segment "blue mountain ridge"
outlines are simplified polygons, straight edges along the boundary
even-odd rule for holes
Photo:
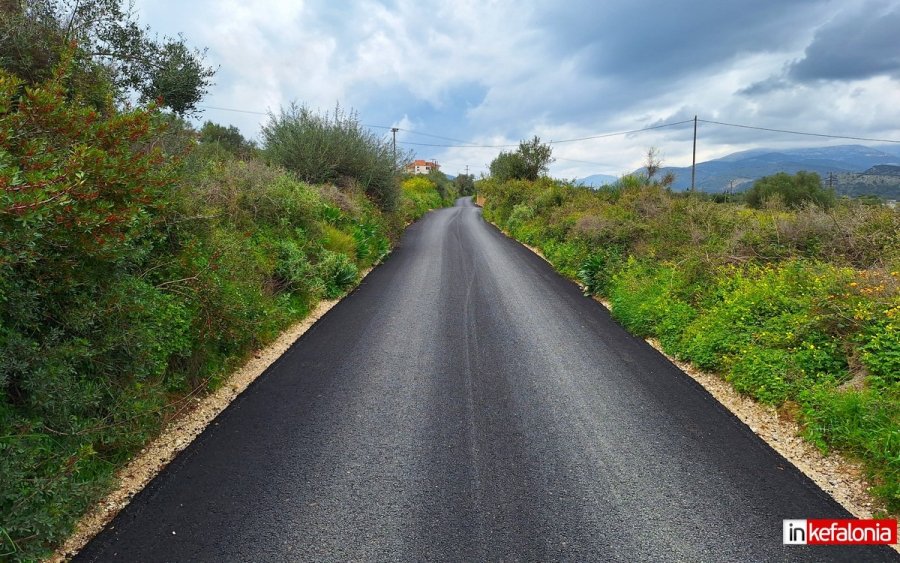
[[[877,165],[900,165],[900,144],[872,146],[846,145],[790,149],[773,149],[761,148],[736,152],[714,160],[698,163],[696,169],[696,189],[708,192],[720,192],[731,189],[741,191],[747,188],[757,179],[780,172],[795,173],[802,170],[819,173],[826,183],[830,173],[839,176],[838,193],[842,192],[840,183],[851,183],[855,177]],[[678,191],[690,188],[691,171],[689,167],[662,167],[658,173],[659,177],[671,172],[676,176],[673,189]],[[611,177],[602,175],[594,175],[579,180],[585,185],[599,185],[612,182]],[[880,189],[880,194],[885,197],[900,198],[900,181],[896,188]],[[847,191],[866,192],[858,187]],[[590,181],[599,176],[599,183]],[[641,168],[634,173],[641,173]]]

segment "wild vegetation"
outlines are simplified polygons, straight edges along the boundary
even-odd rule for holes
[[[362,129],[352,114],[333,119],[287,112],[269,119],[262,149],[245,140],[236,128],[207,123],[198,132],[174,113],[191,108],[196,98],[159,97],[118,75],[128,69],[96,60],[91,54],[105,31],[63,34],[70,24],[56,2],[24,2],[21,11],[0,11],[2,68],[0,72],[0,558],[29,561],[40,558],[67,536],[75,520],[112,485],[113,474],[169,421],[190,410],[193,399],[220,385],[231,369],[307,313],[320,299],[338,297],[356,285],[361,272],[384,258],[406,224],[429,209],[452,202],[454,186],[443,177],[443,191],[429,178],[402,179],[383,142]],[[90,5],[104,22],[120,16],[104,11],[117,2],[76,2],[75,22]],[[136,87],[149,102],[133,108],[122,102],[126,89]],[[310,156],[305,140],[313,137],[331,149]],[[10,47],[28,50],[35,62],[26,65]],[[298,162],[325,175],[306,177]],[[165,43],[142,53],[170,52]],[[124,32],[142,34],[125,21]],[[151,68],[169,68],[158,58]],[[148,85],[166,82],[150,76]]]
[[[553,161],[550,146],[542,143],[539,137],[536,136],[530,140],[521,142],[516,150],[511,152],[502,152],[490,163],[490,171],[491,177],[499,181],[517,180],[536,180],[542,175],[547,173],[549,166]]]
[[[608,297],[615,317],[638,337],[657,337],[668,353],[720,374],[741,391],[799,421],[809,439],[823,449],[837,448],[863,461],[891,513],[900,513],[900,272],[900,211],[863,201],[829,199],[813,174],[761,179],[753,189],[760,197],[756,208],[736,203],[721,203],[693,194],[677,194],[647,177],[624,177],[617,184],[594,190],[543,177],[534,181],[488,178],[477,182],[478,193],[486,198],[484,216],[521,241],[538,247],[561,273],[582,283],[586,294]]]
[[[86,103],[102,108],[110,96],[120,103],[136,97],[143,102],[154,101],[178,114],[192,114],[211,85],[215,70],[206,64],[204,51],[190,48],[183,38],[159,38],[150,34],[147,28],[141,27],[131,6],[119,0],[5,0],[0,3],[0,67],[31,84],[39,84],[51,77],[64,57],[68,57],[66,83]]]
[[[332,115],[320,113],[303,106],[293,104],[276,115],[272,115],[261,131],[267,155],[273,161],[294,173],[298,178],[311,183],[336,182],[352,178],[385,210],[394,210],[397,205],[396,172],[397,168],[391,143],[363,127],[354,112],[346,113],[338,106]]]

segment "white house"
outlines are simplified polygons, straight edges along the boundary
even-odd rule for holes
[[[427,174],[433,170],[439,170],[440,166],[434,161],[416,160],[406,165],[406,171],[413,174]]]

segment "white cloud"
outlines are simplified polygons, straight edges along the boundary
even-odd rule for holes
[[[170,35],[183,31],[190,42],[209,47],[209,60],[222,67],[205,105],[264,111],[295,100],[326,110],[338,103],[359,109],[362,121],[485,144],[508,144],[536,134],[547,140],[581,137],[694,117],[786,129],[900,139],[900,82],[888,76],[796,83],[787,72],[842,14],[866,13],[866,1],[837,2],[810,0],[788,4],[771,0],[756,3],[700,2],[689,14],[664,2],[635,4],[627,0],[605,3],[542,5],[501,0],[446,3],[432,2],[355,0],[335,6],[325,1],[200,1],[186,6],[173,0],[141,0],[137,5],[150,27]],[[690,164],[690,127],[555,146],[554,174],[570,178],[599,172],[618,174],[639,166],[649,145],[659,147],[669,165]],[[703,125],[697,155],[701,160],[756,146],[808,145],[828,141]],[[416,147],[419,156],[440,159],[449,173],[483,170],[500,149]],[[246,135],[255,135],[263,116],[210,110],[205,118],[240,126]],[[435,144],[453,143],[401,133],[397,139]],[[900,2],[878,2],[878,13],[895,13]]]

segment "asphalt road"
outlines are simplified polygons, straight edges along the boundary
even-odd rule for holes
[[[697,384],[644,342],[629,335],[614,322],[604,308],[553,272],[550,266],[482,220],[480,209],[463,199],[453,208],[435,211],[408,229],[397,251],[352,294],[315,325],[137,497],[77,558],[86,561],[534,561],[698,561],[897,560],[890,548],[782,546],[782,518],[851,517],[839,505],[758,438]]]

